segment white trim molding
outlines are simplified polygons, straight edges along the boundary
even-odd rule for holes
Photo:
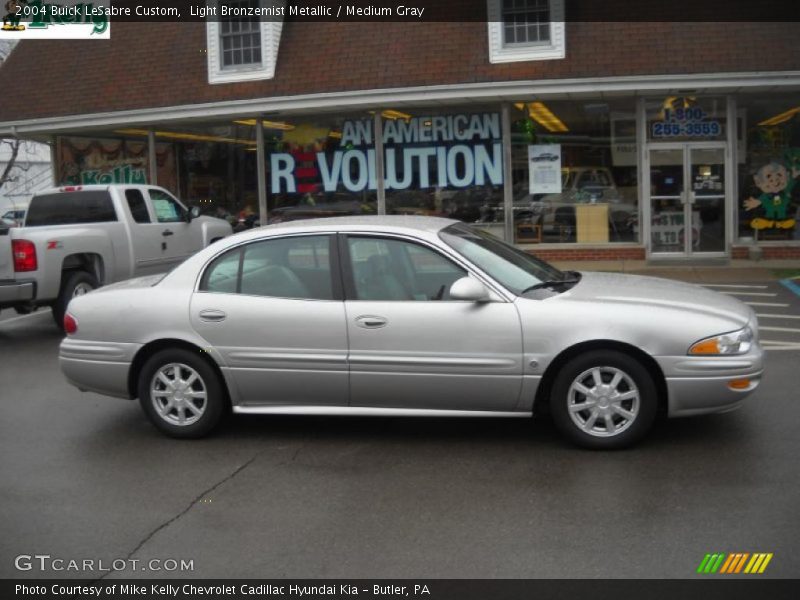
[[[502,8],[502,0],[487,0],[489,61],[493,64],[527,61],[564,59],[566,54],[566,42],[564,16],[564,0],[549,0],[550,20],[550,42],[534,43],[508,44],[504,42]]]
[[[206,22],[207,43],[208,84],[218,84],[270,79],[274,79],[283,24],[283,18],[277,18],[273,20],[263,20],[259,22],[261,43],[261,62],[250,65],[245,65],[233,67],[223,67],[220,46],[220,21],[212,20]],[[275,6],[282,6],[286,2],[275,2]]]
[[[568,79],[507,81],[410,87],[352,90],[336,92],[266,97],[108,112],[49,117],[0,122],[0,135],[16,135],[55,134],[95,130],[111,127],[128,127],[188,119],[219,119],[247,117],[263,113],[296,114],[406,106],[436,105],[445,103],[455,105],[471,102],[517,102],[529,97],[602,97],[606,92],[616,96],[626,92],[633,97],[657,94],[675,94],[690,88],[695,93],[734,93],[757,89],[773,92],[782,88],[794,90],[800,89],[800,71],[777,72],[760,72],[626,76]]]

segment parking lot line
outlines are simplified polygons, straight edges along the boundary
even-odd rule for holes
[[[723,291],[719,292],[727,295],[752,296],[767,297],[774,297],[778,295],[775,293],[753,292],[731,291]]]
[[[790,332],[791,333],[800,333],[800,329],[796,328],[773,327],[769,326],[759,326],[759,330],[768,331]]]
[[[792,315],[770,314],[762,314],[756,313],[756,315],[759,319],[764,318],[771,318],[792,319],[800,319],[800,315]]]
[[[782,307],[784,308],[790,305],[787,303],[775,303],[759,302],[755,302],[745,301],[745,304],[752,306],[761,306],[778,307]]]
[[[800,297],[800,286],[797,279],[785,279],[780,281],[781,284],[794,293]]]
[[[703,287],[726,288],[731,288],[754,289],[766,289],[769,287],[766,285],[755,285],[733,284],[703,284],[702,283]]]
[[[30,313],[31,314],[23,315],[4,320],[0,320],[0,326],[5,324],[14,322],[32,317],[37,316],[44,314],[49,314],[51,308],[46,308],[42,310]]]

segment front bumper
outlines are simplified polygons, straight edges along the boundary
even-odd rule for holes
[[[6,281],[0,280],[0,308],[30,302],[35,298],[35,283],[32,281],[24,281],[10,280]]]
[[[141,346],[140,344],[82,341],[65,338],[60,345],[59,364],[62,372],[70,383],[83,391],[91,391],[110,396],[129,399],[128,378],[132,361]]]
[[[725,412],[738,408],[746,397],[750,395],[759,385],[763,374],[763,351],[757,344],[749,352],[739,356],[699,356],[655,357],[665,375],[668,395],[668,416],[673,417],[691,416],[710,413]],[[750,383],[740,388],[730,388],[731,382],[736,381],[742,383],[746,380]]]

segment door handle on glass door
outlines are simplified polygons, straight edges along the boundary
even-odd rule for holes
[[[387,325],[388,321],[386,318],[378,316],[366,315],[362,315],[355,319],[357,325],[364,328],[374,329],[383,327]]]
[[[208,322],[219,322],[225,320],[226,316],[226,313],[220,310],[212,309],[207,309],[200,311],[199,316],[200,320]]]

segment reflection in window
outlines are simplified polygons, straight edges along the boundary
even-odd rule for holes
[[[502,7],[504,44],[519,44],[545,42],[550,42],[550,13],[549,0],[502,0]]]
[[[598,99],[579,101],[540,101],[516,104],[512,119],[513,227],[515,243],[597,243],[638,241],[638,195],[635,109],[633,100]],[[500,223],[503,219],[503,211],[498,209],[494,217]]]
[[[351,237],[348,242],[357,300],[391,301],[433,301],[448,300],[450,287],[457,280],[466,275],[466,272],[433,250],[417,244],[393,239]]]

